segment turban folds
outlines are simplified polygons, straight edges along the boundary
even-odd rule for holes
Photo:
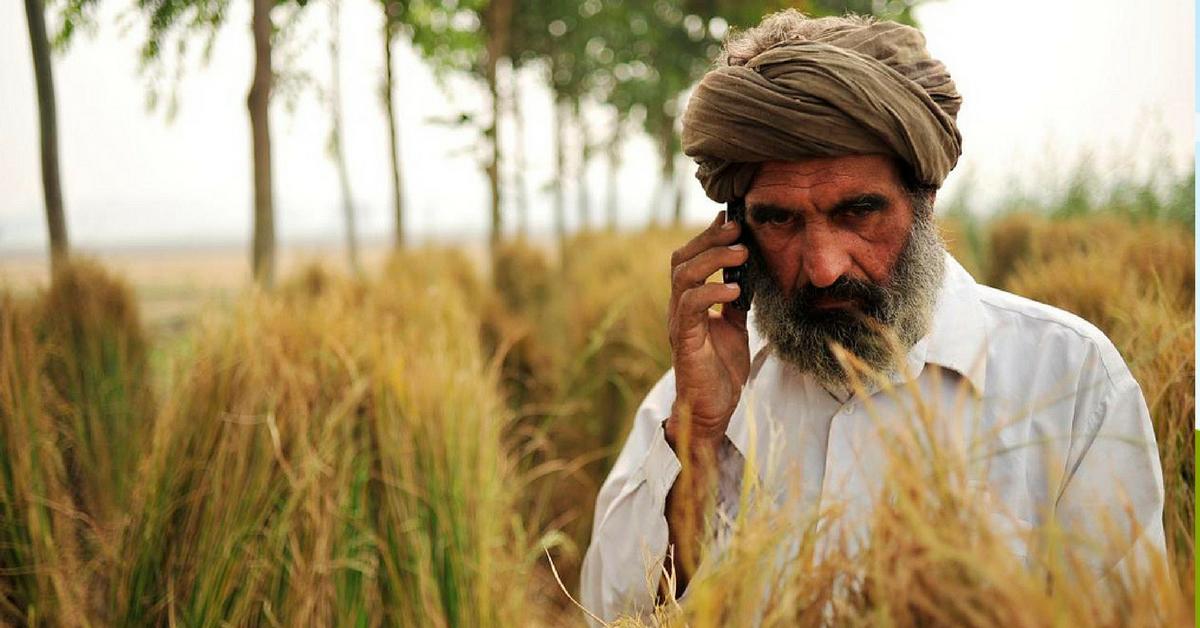
[[[883,154],[894,156],[910,165],[921,183],[939,187],[961,155],[961,136],[954,121],[962,100],[942,62],[929,58],[923,35],[914,28],[891,22],[837,27],[810,39],[788,40],[772,46],[743,64],[713,69],[704,76],[691,96],[683,120],[682,143],[684,152],[699,164],[697,175],[710,199],[723,203],[746,194],[760,162],[795,161],[807,157]]]

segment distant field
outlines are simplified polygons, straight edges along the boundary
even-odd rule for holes
[[[222,245],[214,246],[196,245],[184,247],[133,247],[84,250],[80,255],[93,260],[122,278],[132,288],[144,321],[152,332],[177,330],[197,312],[207,300],[228,301],[250,284],[251,276],[248,247]],[[19,296],[28,296],[49,285],[49,262],[44,254],[0,254],[0,284]],[[295,275],[305,268],[316,264],[335,272],[347,273],[349,265],[343,248],[333,245],[281,246],[277,272],[280,277]],[[360,253],[363,266],[369,272],[378,272],[390,251],[389,245],[363,244]],[[486,258],[486,248],[480,244],[461,246],[463,252],[482,266]]]

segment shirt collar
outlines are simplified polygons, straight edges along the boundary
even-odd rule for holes
[[[906,357],[907,374],[917,377],[927,363],[949,369],[963,376],[971,385],[977,395],[981,397],[985,395],[987,344],[986,324],[983,309],[978,297],[976,280],[949,253],[944,252],[945,271],[934,309],[930,332],[912,347]],[[753,306],[747,315],[747,325],[752,377],[756,374],[763,360],[770,355],[770,342],[759,333],[753,321],[754,311]]]
[[[942,287],[937,300],[930,332],[918,344],[926,343],[925,363],[934,364],[957,372],[969,382],[978,396],[983,397],[985,392],[988,341],[985,314],[974,278],[947,251],[944,255],[945,269]]]

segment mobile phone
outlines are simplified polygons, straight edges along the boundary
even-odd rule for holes
[[[728,283],[737,283],[741,290],[737,298],[731,303],[734,308],[743,311],[749,311],[753,297],[752,287],[745,280],[748,272],[746,264],[723,268],[723,282]],[[726,221],[736,221],[742,226],[737,242],[746,246],[750,236],[746,223],[745,201],[742,197],[727,202]]]

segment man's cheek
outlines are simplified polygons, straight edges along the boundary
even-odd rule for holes
[[[768,271],[772,279],[780,286],[795,286],[798,272],[802,264],[802,251],[787,239],[763,238],[758,240],[760,265]]]

